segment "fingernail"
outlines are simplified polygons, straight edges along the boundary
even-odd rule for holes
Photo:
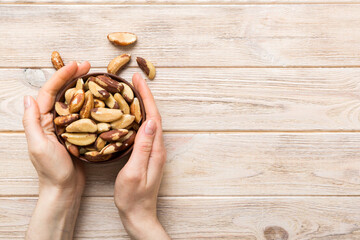
[[[148,135],[153,135],[155,133],[156,129],[156,125],[154,121],[152,120],[148,120],[145,127],[145,133]]]
[[[29,108],[31,105],[31,101],[30,96],[24,96],[24,105],[25,109]]]

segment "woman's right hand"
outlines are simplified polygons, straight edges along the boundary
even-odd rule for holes
[[[130,158],[122,170],[118,174],[115,184],[115,203],[119,211],[121,219],[126,230],[133,239],[170,239],[157,218],[156,208],[159,189],[163,173],[163,169],[166,159],[166,151],[164,146],[162,133],[161,118],[152,95],[145,80],[138,74],[134,74],[133,79],[134,86],[140,94],[144,102],[146,113],[146,120],[139,129],[136,137],[133,151]]]

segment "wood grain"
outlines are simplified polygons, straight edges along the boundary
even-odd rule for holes
[[[157,66],[175,67],[208,66],[220,67],[225,66],[275,66],[279,67],[300,66],[356,66],[360,64],[359,54],[360,20],[358,16],[360,5],[335,4],[265,5],[208,6],[194,5],[182,6],[164,5],[150,6],[132,5],[26,5],[0,5],[0,43],[0,53],[7,58],[0,58],[0,67],[50,67],[50,55],[53,50],[58,50],[66,62],[70,59],[89,60],[95,67],[105,67],[112,58],[124,52],[130,52],[135,56],[141,56],[150,60]],[[114,31],[130,31],[138,34],[139,39],[135,47],[117,48],[107,41],[106,35]],[[130,65],[135,66],[135,60]]]
[[[331,197],[295,198],[284,197],[276,198],[256,198],[252,197],[212,198],[206,197],[204,198],[159,198],[159,204],[158,215],[165,228],[173,239],[220,239],[269,240],[270,235],[264,235],[265,228],[281,227],[288,235],[289,239],[295,239],[308,240],[312,239],[327,240],[360,240],[360,215],[355,213],[360,212],[360,199],[356,197],[347,197],[335,198]],[[83,199],[74,239],[129,239],[122,225],[112,198],[104,198],[91,197]],[[32,211],[35,205],[36,199],[32,198],[0,198],[0,208],[3,219],[0,224],[0,236],[4,239],[23,237]],[[286,240],[278,237],[277,240]]]
[[[320,3],[335,4],[343,3],[352,4],[358,3],[354,0],[104,0],[106,1],[98,0],[0,0],[0,4],[64,4],[96,4],[109,5],[107,4],[116,5],[139,5],[137,4],[146,5],[162,5],[166,4],[173,5],[183,5],[181,4],[190,5],[226,5],[249,4],[299,4],[297,3],[308,4]]]
[[[266,133],[208,134],[172,134],[166,133],[165,140],[168,155],[160,196],[195,196],[212,195],[216,196],[265,195],[360,195],[360,136],[356,133]],[[3,145],[0,151],[2,157],[0,173],[0,192],[2,196],[37,195],[37,175],[27,156],[26,141],[23,134],[0,134],[0,141]],[[113,196],[113,184],[117,174],[123,163],[112,163],[107,165],[100,165],[85,164],[88,179],[85,196]]]
[[[163,118],[163,128],[167,131],[253,131],[269,130],[273,131],[302,130],[360,130],[360,80],[360,68],[324,69],[315,68],[307,69],[275,69],[271,68],[259,69],[247,68],[243,69],[231,68],[220,69],[216,68],[191,68],[187,69],[169,68],[158,69],[156,80],[148,82]],[[0,69],[0,131],[16,131],[23,129],[21,121],[23,112],[22,96],[28,94],[35,96],[39,87],[50,77],[54,70],[50,69]],[[133,73],[140,70],[136,68],[128,68],[119,75],[130,81]],[[101,68],[92,68],[93,72],[105,71]]]

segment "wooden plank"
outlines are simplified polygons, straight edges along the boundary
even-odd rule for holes
[[[130,52],[135,56],[142,56],[149,59],[157,66],[272,66],[356,66],[360,64],[359,54],[360,20],[358,16],[360,5],[335,4],[267,5],[206,6],[198,5],[179,6],[167,5],[154,6],[118,5],[1,5],[0,10],[0,43],[0,51],[5,58],[0,58],[0,67],[50,67],[50,55],[53,50],[59,50],[65,60],[73,59],[90,60],[95,67],[104,67],[115,56],[125,51]],[[116,48],[106,40],[107,34],[114,31],[129,31],[137,33],[140,38],[134,47]],[[135,66],[135,60],[130,65]]]
[[[158,69],[158,74],[155,80],[148,83],[153,92],[163,118],[163,126],[165,131],[204,131],[293,130],[360,130],[359,105],[359,84],[360,68],[324,69],[315,68],[309,69],[279,69],[269,68],[259,69],[247,68],[243,69],[231,68],[222,69],[216,68],[191,68],[187,69],[169,68]],[[0,69],[0,130],[11,131],[23,129],[21,121],[23,112],[22,96],[26,94],[37,95],[37,90],[54,71],[50,69]],[[120,75],[130,81],[133,73],[139,70],[135,68],[128,68]],[[93,72],[103,71],[103,68],[92,68]]]
[[[64,4],[100,4],[105,5],[109,4],[114,5],[122,5],[126,4],[129,5],[136,5],[140,4],[145,5],[154,5],[163,4],[180,5],[184,4],[189,5],[200,5],[198,4],[207,5],[216,5],[220,4],[225,5],[250,4],[291,4],[295,3],[310,4],[317,3],[328,4],[332,3],[340,4],[338,3],[356,4],[357,2],[353,0],[104,0],[106,1],[98,0],[0,0],[0,4]]]
[[[277,240],[294,239],[308,240],[312,239],[331,240],[355,240],[360,239],[360,197],[346,197],[336,198],[332,197],[290,198],[286,197],[276,198],[210,198],[206,198],[160,198],[158,215],[165,228],[173,239],[222,239],[267,240],[276,238],[270,238],[270,234],[265,234],[265,228],[275,229],[275,227],[281,227],[288,238],[277,236]],[[91,197],[82,199],[83,201],[75,233],[75,239],[128,239],[120,220],[112,198],[104,198]],[[0,198],[0,207],[4,219],[0,223],[0,238],[6,239],[23,236],[36,201],[34,198]]]
[[[360,137],[358,133],[248,133],[226,134],[173,134],[167,133],[164,137],[168,155],[162,186],[160,192],[160,196],[191,196],[212,195],[216,196],[279,195],[360,195]],[[37,175],[27,156],[26,141],[23,134],[0,134],[0,142],[4,145],[0,150],[1,161],[0,178],[0,192],[2,196],[37,195]],[[88,181],[85,192],[85,196],[113,196],[113,184],[117,174],[123,163],[112,163],[104,165],[85,164]]]

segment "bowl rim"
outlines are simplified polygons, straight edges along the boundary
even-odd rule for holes
[[[138,98],[140,105],[142,116],[142,118],[139,124],[139,128],[146,119],[146,113],[144,104],[140,94],[129,82],[122,78],[116,75],[108,73],[102,72],[95,72],[93,73],[87,73],[72,79],[67,82],[58,92],[55,98],[54,106],[51,111],[53,115],[53,119],[59,116],[55,110],[55,103],[59,101],[64,98],[65,92],[70,88],[75,87],[76,83],[79,78],[83,78],[84,82],[90,77],[92,76],[105,75],[119,82],[126,84],[130,87],[134,94],[136,98]],[[103,164],[113,162],[120,160],[130,154],[133,149],[133,144],[125,151],[120,154],[114,155],[116,156],[109,159],[110,160],[96,162],[88,160],[82,157],[77,157],[73,155],[68,151],[66,147],[65,142],[60,136],[58,132],[58,127],[53,120],[54,132],[59,142],[63,145],[70,155],[73,160],[77,160],[93,164]],[[129,106],[130,108],[130,103]]]

